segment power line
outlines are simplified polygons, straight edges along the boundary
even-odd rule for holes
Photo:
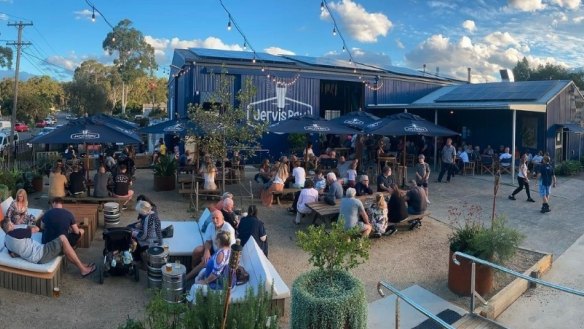
[[[31,61],[28,57],[24,56],[23,57],[24,59],[40,73],[43,75],[50,75],[47,72],[38,66],[37,65],[37,64]],[[23,52],[23,54],[29,55],[27,54]]]
[[[92,3],[88,0],[85,0],[85,1],[92,9],[94,11],[92,15],[92,20],[95,21],[95,12],[97,12],[110,27],[113,31],[114,30],[114,26],[110,23],[100,10]]]
[[[37,56],[27,52],[23,51],[23,53],[36,59],[43,62],[44,63],[58,68],[69,72],[73,72],[73,70],[69,69],[54,63],[49,62],[45,59],[43,59]]]

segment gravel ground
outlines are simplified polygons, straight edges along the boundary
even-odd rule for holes
[[[77,269],[69,265],[63,276],[60,298],[50,298],[0,289],[0,319],[5,319],[2,328],[115,328],[129,317],[138,318],[142,316],[149,296],[145,271],[141,273],[140,283],[133,282],[130,277],[108,278],[102,286],[93,278],[81,279]],[[448,291],[447,284],[448,252],[447,236],[452,229],[441,221],[431,218],[425,219],[421,230],[408,231],[406,226],[394,235],[373,241],[369,260],[352,271],[365,284],[368,302],[380,299],[375,286],[379,280],[384,280],[401,289],[417,284],[448,300],[467,308],[467,302]],[[289,287],[297,276],[310,268],[307,255],[296,246],[295,232],[306,228],[306,224],[295,226],[292,222],[293,216],[285,212],[290,203],[285,202],[280,206],[267,207],[259,206],[259,217],[265,222],[270,244],[270,260]],[[179,196],[176,191],[166,192],[152,192],[152,170],[138,170],[135,188],[136,194],[144,193],[156,201],[162,219],[189,220],[195,214],[189,211],[190,199]],[[103,243],[100,230],[89,249],[78,249],[82,261],[100,262]],[[46,185],[45,194],[37,193],[30,196],[31,207],[46,208]],[[122,225],[135,219],[135,212],[127,209],[122,216]],[[242,185],[228,185],[226,189],[238,195],[242,194]],[[282,326],[287,327],[290,302],[287,300],[287,314],[282,320]],[[249,199],[241,203],[236,196],[236,207],[247,208]],[[248,179],[256,172],[250,168],[247,173]]]

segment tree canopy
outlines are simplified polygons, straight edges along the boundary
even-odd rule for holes
[[[584,72],[580,71],[569,71],[566,67],[549,63],[542,65],[541,64],[534,68],[530,67],[528,60],[524,57],[520,62],[519,60],[513,69],[513,73],[516,81],[525,81],[548,80],[572,80],[577,85],[580,90],[584,90]]]

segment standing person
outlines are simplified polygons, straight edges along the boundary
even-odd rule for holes
[[[134,191],[129,188],[132,184],[131,179],[127,173],[127,169],[125,165],[121,164],[118,172],[113,180],[114,182],[114,188],[113,195],[114,197],[126,199],[122,206],[123,210],[127,209],[127,205],[132,198]]]
[[[97,172],[94,176],[94,186],[93,197],[104,198],[109,196],[109,192],[108,187],[112,182],[111,173],[106,171],[105,165],[101,164]]]
[[[39,231],[38,226],[28,226],[25,228],[14,228],[14,224],[9,220],[3,220],[1,224],[2,228],[6,234],[5,239],[5,245],[11,255],[17,255],[29,262],[37,264],[42,264],[47,263],[62,254],[80,270],[82,277],[86,277],[97,269],[95,264],[86,264],[81,261],[68,241],[65,235],[60,235],[47,243],[41,244],[32,239],[32,234]]]
[[[217,190],[217,186],[215,182],[215,178],[217,173],[217,170],[215,166],[212,162],[213,161],[209,161],[204,168],[205,169],[201,168],[200,175],[201,173],[204,179],[204,189],[207,190]]]
[[[442,163],[441,170],[439,174],[437,182],[441,182],[443,177],[446,172],[447,174],[447,178],[446,182],[450,182],[451,177],[453,172],[453,168],[454,162],[456,155],[456,148],[452,144],[452,139],[447,137],[446,143],[442,149],[441,153],[441,157]]]
[[[300,191],[297,203],[296,210],[297,211],[296,216],[294,222],[296,225],[300,224],[301,218],[305,215],[312,214],[312,209],[307,206],[307,204],[316,202],[318,201],[319,193],[314,187],[314,183],[310,179],[305,182],[305,187]]]
[[[425,162],[425,157],[422,153],[418,157],[419,162],[416,167],[416,182],[417,186],[423,188],[426,195],[426,201],[429,205],[430,203],[428,191],[428,185],[430,172],[430,168],[429,164]]]
[[[70,245],[74,247],[84,233],[84,230],[79,228],[76,222],[74,215],[68,210],[63,208],[63,202],[62,198],[56,198],[52,200],[52,208],[45,213],[43,215],[41,219],[41,227],[43,230],[42,239],[42,243],[45,244],[57,238],[61,235],[65,235]]]
[[[339,211],[339,219],[344,219],[344,226],[346,230],[348,230],[356,226],[358,226],[361,233],[363,237],[368,237],[370,233],[372,228],[369,222],[369,218],[365,210],[361,200],[355,198],[356,192],[354,188],[348,188],[346,192],[346,196],[341,201]],[[361,217],[362,221],[359,221],[359,217]]]
[[[346,171],[347,185],[347,186],[355,188],[357,177],[357,172],[358,160],[356,160],[351,163],[350,167],[351,168]]]
[[[543,158],[541,166],[537,176],[538,180],[539,190],[540,195],[542,198],[542,204],[541,213],[550,212],[549,202],[551,186],[555,188],[557,184],[556,177],[554,173],[554,169],[550,162],[550,158],[547,154]]]
[[[243,217],[240,222],[238,227],[239,233],[239,238],[243,247],[246,244],[250,237],[253,237],[258,245],[262,250],[266,257],[268,256],[268,248],[267,235],[264,224],[258,217],[258,213],[256,205],[250,205],[248,208],[247,216]]]
[[[384,197],[382,193],[377,193],[375,196],[375,200],[373,204],[367,209],[367,211],[371,220],[373,234],[372,235],[373,237],[378,238],[382,236],[387,230],[388,224],[388,209],[387,204]]]
[[[33,215],[28,213],[28,203],[27,192],[23,189],[19,189],[16,194],[16,198],[10,205],[6,212],[6,219],[9,219],[13,224],[18,225],[24,224],[25,225],[35,225],[35,219]],[[0,209],[0,213],[4,210]]]
[[[527,156],[525,153],[520,160],[519,170],[517,176],[518,186],[512,193],[508,198],[511,200],[516,200],[515,196],[524,188],[526,192],[528,202],[535,202],[535,200],[531,198],[530,194],[529,179],[529,173],[527,167]]]

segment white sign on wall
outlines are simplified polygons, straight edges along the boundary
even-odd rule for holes
[[[247,108],[247,118],[248,120],[252,119],[256,121],[265,121],[273,123],[286,120],[292,117],[301,116],[313,116],[313,106],[288,97],[286,97],[287,89],[287,85],[276,85],[276,96],[250,103]],[[287,107],[291,102],[295,105],[295,109],[290,108],[288,110]],[[263,105],[263,107],[257,107],[257,105]]]

